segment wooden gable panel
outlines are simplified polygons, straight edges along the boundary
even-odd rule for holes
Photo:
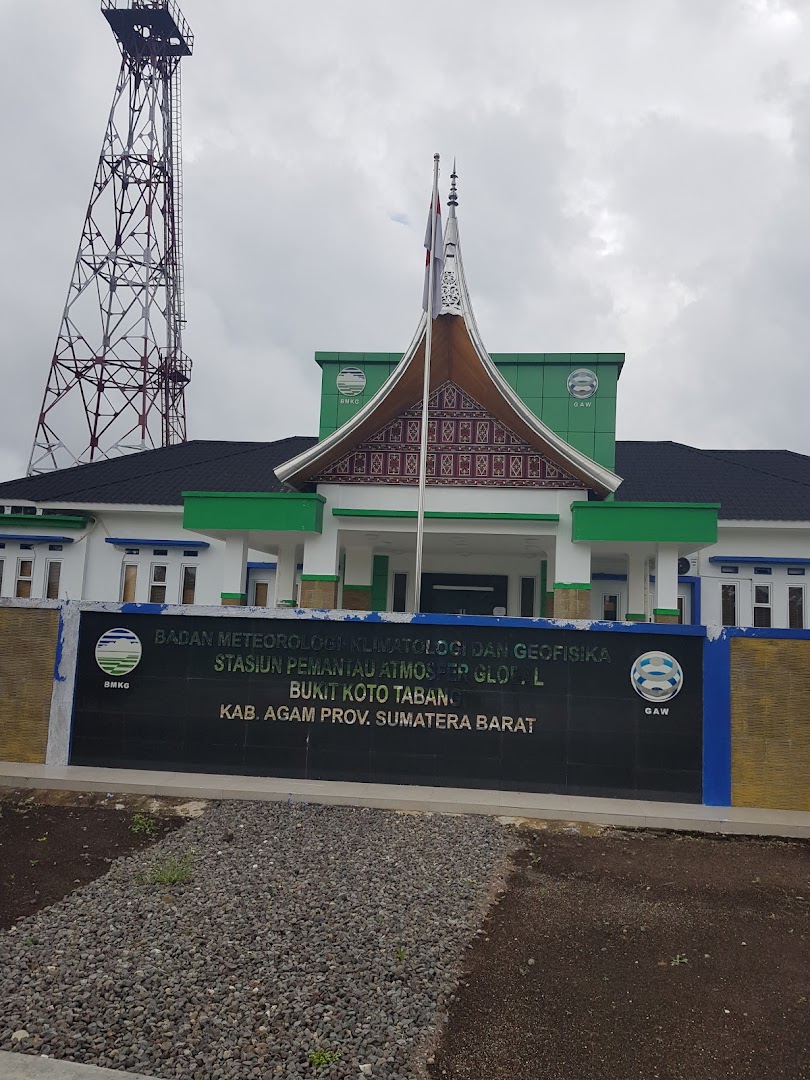
[[[479,486],[581,489],[582,481],[569,474],[486,410],[475,398],[448,378],[432,392],[429,402],[427,473],[427,483],[436,486]],[[418,484],[419,467],[421,399],[398,417],[382,427],[315,477],[316,483],[389,484]]]

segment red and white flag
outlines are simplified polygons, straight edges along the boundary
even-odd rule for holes
[[[429,279],[431,260],[432,218],[432,202],[428,215],[425,240],[426,256],[424,285],[423,290],[423,310],[430,311],[432,318],[436,318],[441,308],[441,279],[444,255],[440,206],[440,201],[437,194],[437,202],[434,251],[433,255],[434,273],[432,305],[428,305]]]

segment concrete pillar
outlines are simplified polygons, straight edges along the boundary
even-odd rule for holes
[[[555,549],[554,606],[554,618],[583,620],[591,618],[591,553],[590,544],[581,542],[574,543],[564,534],[558,534]]]
[[[631,549],[628,558],[628,568],[627,573],[628,585],[627,612],[624,620],[639,622],[647,621],[646,606],[646,589],[647,557],[643,549]]]
[[[235,534],[226,538],[223,562],[223,573],[221,597],[222,606],[244,606],[246,602],[245,589],[246,585],[247,541],[245,534]]]
[[[307,537],[304,548],[303,570],[301,580],[300,607],[305,608],[336,609],[339,578],[338,571],[338,538],[337,529],[332,527],[332,517],[324,513],[324,532],[320,535]]]
[[[373,575],[373,549],[370,544],[364,541],[355,541],[350,538],[345,550],[345,557],[342,604],[343,609],[367,611],[371,609],[371,595]]]
[[[295,576],[297,561],[297,544],[292,541],[279,542],[276,572],[276,581],[275,602],[276,606],[295,606]]]
[[[678,575],[677,571],[678,555],[677,545],[667,544],[657,544],[656,563],[655,602],[653,611],[654,621],[661,623],[677,623],[679,614],[677,605],[678,587]]]

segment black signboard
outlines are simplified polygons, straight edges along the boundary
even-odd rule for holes
[[[82,614],[71,764],[503,789],[700,801],[702,744],[702,640],[697,637],[495,625],[431,624],[86,613]]]

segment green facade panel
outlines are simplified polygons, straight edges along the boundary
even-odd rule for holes
[[[572,540],[577,541],[590,541],[649,542],[704,545],[716,543],[719,504],[704,504],[632,502],[605,501],[601,502],[572,502]]]
[[[625,357],[622,353],[492,353],[491,357],[505,380],[531,411],[562,438],[592,456],[601,464],[613,468],[615,457],[615,431],[617,382]],[[319,436],[322,440],[352,418],[381,387],[399,363],[401,353],[317,352],[314,357],[322,370],[322,396]],[[592,399],[577,401],[569,394],[567,384],[570,372],[582,367],[593,369],[598,379],[598,388]],[[364,372],[366,384],[362,393],[355,395],[340,394],[337,387],[338,375],[344,367],[356,367]]]
[[[268,493],[210,492],[184,492],[184,528],[205,533],[211,531],[283,531],[321,533],[325,498],[315,493],[279,492]]]
[[[376,611],[387,611],[388,589],[389,556],[384,555],[373,555],[373,563],[371,597],[371,610]]]

